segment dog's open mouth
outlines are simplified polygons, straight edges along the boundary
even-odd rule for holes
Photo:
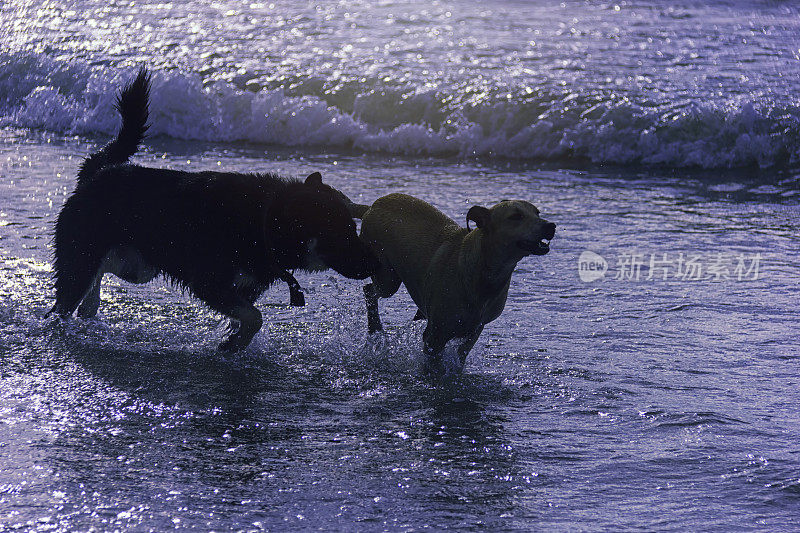
[[[543,255],[549,253],[549,243],[550,239],[542,239],[538,241],[530,240],[521,240],[517,242],[518,247],[531,254],[536,255]]]

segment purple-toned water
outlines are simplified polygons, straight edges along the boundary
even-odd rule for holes
[[[40,3],[7,2],[0,11],[0,530],[523,530],[797,530],[800,526],[800,336],[797,332],[800,268],[800,15],[789,2],[665,2],[338,2],[316,6],[216,1],[115,3],[65,0]],[[559,228],[550,254],[520,262],[503,316],[486,328],[462,375],[435,387],[420,375],[422,325],[411,321],[415,308],[404,290],[381,305],[387,335],[368,338],[361,284],[329,273],[301,276],[309,306],[291,309],[285,287],[272,288],[259,302],[266,324],[247,351],[227,356],[214,350],[226,326],[219,317],[162,281],[138,287],[107,276],[98,320],[62,322],[42,317],[52,303],[50,247],[51,228],[83,157],[116,131],[115,92],[143,62],[155,70],[151,137],[136,162],[192,170],[272,171],[303,176],[315,170],[363,204],[394,190],[417,195],[462,222],[469,207],[515,197],[530,200]]]

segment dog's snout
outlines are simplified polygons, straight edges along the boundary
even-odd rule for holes
[[[551,222],[547,222],[544,226],[544,234],[546,239],[551,239],[554,237],[556,228],[556,224]]]
[[[353,276],[346,276],[355,279],[365,279],[371,276],[376,272],[380,265],[379,261],[370,253],[364,260],[357,270],[351,274]]]
[[[329,256],[327,263],[328,265],[342,275],[351,279],[365,279],[373,275],[380,265],[378,258],[370,251],[368,247],[359,242],[349,252],[343,256]]]

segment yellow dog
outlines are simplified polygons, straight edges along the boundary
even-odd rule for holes
[[[502,201],[490,209],[475,205],[468,210],[466,229],[426,202],[404,194],[391,194],[378,199],[363,216],[361,237],[381,263],[372,276],[372,282],[364,287],[367,304],[368,326],[370,334],[382,329],[378,308],[378,297],[392,297],[402,282],[419,308],[417,317],[429,320],[422,338],[429,371],[441,371],[441,352],[449,340],[457,338],[463,339],[458,348],[461,368],[485,325],[498,317],[505,306],[511,275],[520,259],[530,255],[543,255],[549,252],[549,240],[554,237],[556,225],[540,217],[539,211],[534,205],[522,200]],[[469,230],[469,221],[475,222],[477,229]]]

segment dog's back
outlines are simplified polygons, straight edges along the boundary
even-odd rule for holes
[[[122,165],[101,169],[92,180],[82,185],[81,194],[72,196],[64,207],[64,213],[79,212],[84,219],[90,219],[98,246],[103,249],[127,245],[136,248],[148,263],[187,286],[210,276],[222,280],[232,278],[238,269],[265,276],[270,267],[265,253],[263,215],[267,202],[288,187],[302,185],[269,175],[255,175],[212,172],[189,173],[175,170],[150,168],[133,165]]]
[[[411,196],[399,193],[393,193],[378,199],[364,215],[361,230],[362,239],[382,261],[392,267],[410,290],[423,286],[430,262],[437,254],[447,253],[448,243],[459,242],[469,232],[459,226],[456,222],[426,202]]]

